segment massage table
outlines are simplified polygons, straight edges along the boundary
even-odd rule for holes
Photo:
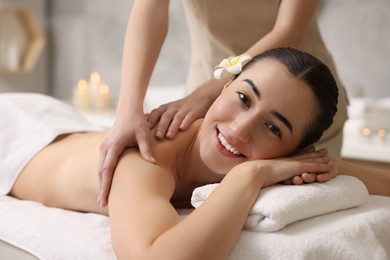
[[[295,222],[275,232],[256,232],[243,230],[240,237],[229,258],[238,260],[263,259],[370,259],[386,260],[390,258],[390,198],[370,195],[367,201],[363,205],[318,216]],[[110,240],[108,218],[97,214],[73,212],[55,208],[49,208],[35,202],[27,201],[19,201],[11,197],[0,197],[0,259],[24,260],[39,259],[83,259],[104,260],[115,259]],[[183,218],[188,214],[190,210],[179,212]]]
[[[237,243],[228,259],[358,259],[390,259],[390,197],[367,195],[366,200],[358,205],[352,207],[305,218],[288,224],[279,230],[268,232],[262,232],[243,230]],[[9,196],[0,196],[0,259],[24,260],[35,259],[115,259],[110,240],[108,218],[97,214],[76,212],[55,208],[46,207],[39,203],[28,201],[21,201]],[[182,93],[179,88],[155,89],[152,96],[158,97],[158,101],[147,98],[145,103],[148,108],[155,107],[156,102],[167,102],[163,95],[172,99],[179,97]],[[185,218],[192,210],[187,209],[178,211],[181,217]],[[108,122],[106,117],[103,121],[93,118],[94,123]]]

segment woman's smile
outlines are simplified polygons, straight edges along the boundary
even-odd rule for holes
[[[233,158],[246,157],[238,151],[237,148],[230,144],[223,135],[222,132],[221,134],[217,128],[216,134],[217,138],[217,150],[222,154],[225,156]]]
[[[202,129],[199,136],[200,140],[200,155],[205,165],[212,171],[216,173],[225,174],[234,166],[245,161],[282,157],[295,151],[306,129],[308,120],[316,109],[315,97],[306,83],[296,78],[287,70],[285,66],[272,59],[266,59],[259,62],[225,85],[220,95],[210,108],[204,119]]]

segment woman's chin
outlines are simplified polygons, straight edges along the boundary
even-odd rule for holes
[[[205,155],[203,157],[201,154],[201,158],[206,167],[211,171],[216,174],[221,175],[225,175],[235,166],[228,167],[230,166],[227,166],[226,162],[222,162],[217,159],[210,159],[213,157]]]

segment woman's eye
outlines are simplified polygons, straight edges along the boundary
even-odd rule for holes
[[[268,128],[272,133],[280,138],[281,138],[282,134],[279,127],[276,126],[272,124],[268,124],[267,128],[268,126]]]
[[[250,105],[250,100],[248,96],[243,92],[239,92],[241,91],[237,92],[240,99],[245,105],[249,107]]]

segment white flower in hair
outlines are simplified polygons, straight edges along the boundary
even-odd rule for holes
[[[225,69],[230,73],[235,75],[239,74],[242,70],[242,63],[247,60],[249,60],[252,58],[249,54],[245,53],[238,56],[231,56],[227,58],[222,60],[219,65],[216,66],[214,72],[214,76],[216,79],[220,79],[223,71]]]

